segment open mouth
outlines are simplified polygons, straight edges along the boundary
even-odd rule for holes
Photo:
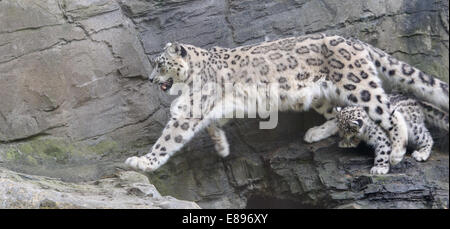
[[[159,84],[161,89],[161,90],[166,91],[171,88],[173,83],[173,79],[171,78],[168,79],[168,80]]]

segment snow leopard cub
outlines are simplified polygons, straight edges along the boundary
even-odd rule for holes
[[[344,108],[336,107],[337,112],[336,117],[340,135],[344,139],[339,143],[339,147],[346,148],[356,147],[361,140],[372,146],[375,150],[375,158],[374,165],[371,169],[370,174],[387,174],[390,166],[389,161],[389,156],[392,150],[391,143],[387,134],[382,128],[369,118],[366,112],[362,107],[354,106],[350,106]],[[389,95],[389,99],[395,110],[402,114],[407,124],[408,132],[409,145],[415,149],[412,155],[416,161],[424,161],[429,158],[433,144],[433,140],[428,130],[425,125],[425,122],[432,125],[448,131],[449,127],[448,117],[448,113],[444,112],[435,106],[428,103],[419,101],[400,94]]]

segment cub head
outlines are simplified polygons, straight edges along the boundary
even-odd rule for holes
[[[163,91],[167,91],[172,87],[173,83],[178,83],[185,82],[188,77],[189,65],[187,60],[188,56],[186,48],[182,45],[177,43],[167,43],[162,54],[151,61],[153,67],[153,71],[149,77],[150,82],[158,84]]]
[[[339,132],[342,137],[351,137],[357,135],[361,130],[364,124],[364,118],[363,114],[364,110],[359,107],[355,107],[349,106],[351,107],[340,108],[342,107],[336,107],[336,116],[338,124]]]

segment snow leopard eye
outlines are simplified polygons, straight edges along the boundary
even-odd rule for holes
[[[350,128],[353,129],[357,130],[358,129],[362,127],[363,123],[364,122],[360,119],[356,119],[358,120],[352,120],[348,123]]]
[[[167,70],[166,69],[162,63],[158,63],[158,69],[159,73],[164,74],[165,74]]]

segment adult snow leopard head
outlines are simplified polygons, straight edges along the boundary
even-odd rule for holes
[[[189,66],[188,61],[188,54],[186,49],[183,44],[173,43],[167,43],[164,49],[164,52],[157,57],[153,60],[151,62],[153,66],[153,70],[149,78],[150,82],[158,84],[163,91],[167,91],[172,87],[173,83],[178,83],[185,82],[188,77]]]

